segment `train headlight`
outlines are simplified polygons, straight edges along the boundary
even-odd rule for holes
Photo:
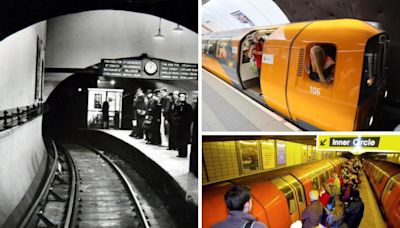
[[[388,93],[387,89],[384,94],[384,98],[386,98],[388,94]]]
[[[369,122],[369,126],[371,126],[373,122],[374,119],[373,116],[371,116]]]

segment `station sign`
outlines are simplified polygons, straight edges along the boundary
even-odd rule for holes
[[[319,150],[351,151],[355,150],[366,151],[383,151],[381,152],[389,151],[393,152],[394,151],[400,152],[400,135],[382,135],[378,136],[374,135],[339,135],[335,136],[325,135],[318,135],[317,148]]]
[[[165,60],[145,57],[147,58],[133,59],[102,59],[100,66],[100,76],[112,77],[133,78],[147,79],[170,80],[198,80],[198,64],[181,63],[177,63]]]

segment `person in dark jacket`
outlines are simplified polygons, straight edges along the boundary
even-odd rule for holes
[[[345,218],[344,220],[346,224],[347,224],[349,228],[357,228],[360,224],[363,217],[364,208],[364,204],[361,199],[359,195],[359,190],[354,190],[348,206],[345,211]]]
[[[152,110],[153,96],[153,91],[150,89],[149,88],[146,92],[146,101],[145,99],[146,107],[146,111],[145,120],[143,126],[147,143],[150,143],[152,135],[151,129],[152,117],[150,114]]]
[[[128,136],[135,137],[136,137],[137,133],[137,122],[136,109],[138,93],[138,90],[137,90],[134,96],[132,107],[132,131],[130,135]]]
[[[186,102],[187,97],[187,93],[179,93],[179,102],[176,108],[176,144],[178,151],[179,152],[177,157],[187,157],[187,148],[190,141],[190,130],[192,119],[192,114],[193,110],[191,106],[191,105]]]
[[[144,138],[143,137],[143,123],[145,119],[146,113],[146,99],[142,89],[140,87],[137,92],[137,95],[135,105],[135,115],[137,123],[136,126],[136,131],[135,138],[140,139]]]
[[[193,122],[192,140],[190,156],[189,171],[193,173],[197,178],[198,176],[198,104],[196,101],[195,105],[195,109],[193,113],[194,118],[193,116],[194,124]]]
[[[179,103],[178,99],[179,93],[179,91],[175,90],[172,95],[172,99],[170,103],[167,115],[168,127],[169,127],[168,142],[168,149],[166,150],[176,150],[176,107],[177,107]]]
[[[160,131],[161,119],[161,111],[160,94],[160,90],[156,89],[154,92],[154,95],[152,99],[150,116],[151,116],[152,121],[151,126],[151,137],[150,144],[156,145],[160,145],[161,143],[161,135]]]
[[[321,221],[321,218],[323,210],[323,205],[320,203],[319,198],[319,192],[316,190],[312,190],[309,194],[311,201],[311,205],[310,205],[302,212],[301,217],[301,218],[303,222],[303,228],[313,228],[316,226],[318,226]]]
[[[102,107],[102,128],[107,129],[109,128],[109,104],[107,100],[107,97],[106,100],[103,102]]]
[[[163,146],[167,146],[168,144],[168,140],[169,130],[167,118],[169,111],[170,103],[172,99],[171,98],[168,94],[168,92],[166,88],[162,88],[160,94],[160,102],[162,115],[161,116],[161,124],[160,128],[161,138],[161,145]]]
[[[230,211],[229,212],[228,216],[225,220],[213,225],[212,228],[246,228],[250,227],[255,228],[267,228],[267,226],[260,222],[256,221],[256,218],[250,214],[252,207],[252,201],[251,197],[250,188],[246,186],[234,186],[224,195],[226,205]]]

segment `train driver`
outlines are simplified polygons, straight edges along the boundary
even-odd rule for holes
[[[310,49],[311,70],[309,70],[309,74],[311,79],[317,81],[319,81],[326,84],[329,84],[333,82],[333,77],[335,62],[330,56],[327,56],[323,48],[319,45],[315,45]]]
[[[256,218],[250,214],[252,207],[252,202],[250,190],[249,186],[234,186],[226,192],[225,197],[224,195],[226,206],[228,207],[229,211],[228,217],[223,221],[213,225],[212,227],[215,228],[267,228],[267,226],[260,222],[256,221]]]

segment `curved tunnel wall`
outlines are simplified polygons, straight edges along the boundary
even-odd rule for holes
[[[45,171],[47,158],[41,132],[42,117],[38,117],[20,126],[0,132],[0,227],[15,227],[32,201],[33,196],[39,188]],[[0,42],[0,74],[1,78],[0,101],[0,110],[15,108],[21,106],[31,105],[36,102],[35,92],[36,56],[37,36],[45,42],[46,28],[46,23],[42,22],[25,29],[15,34]]]
[[[400,107],[400,90],[398,89],[400,85],[400,77],[398,77],[400,70],[400,31],[398,28],[398,22],[400,21],[399,6],[399,2],[396,0],[386,0],[384,1],[370,0],[299,0],[295,1],[291,0],[274,0],[277,4],[284,12],[291,22],[303,21],[320,19],[353,18],[370,21],[375,21],[381,23],[383,27],[389,34],[391,42],[390,61],[391,62],[389,72],[388,83],[389,93],[388,97],[391,104]]]

